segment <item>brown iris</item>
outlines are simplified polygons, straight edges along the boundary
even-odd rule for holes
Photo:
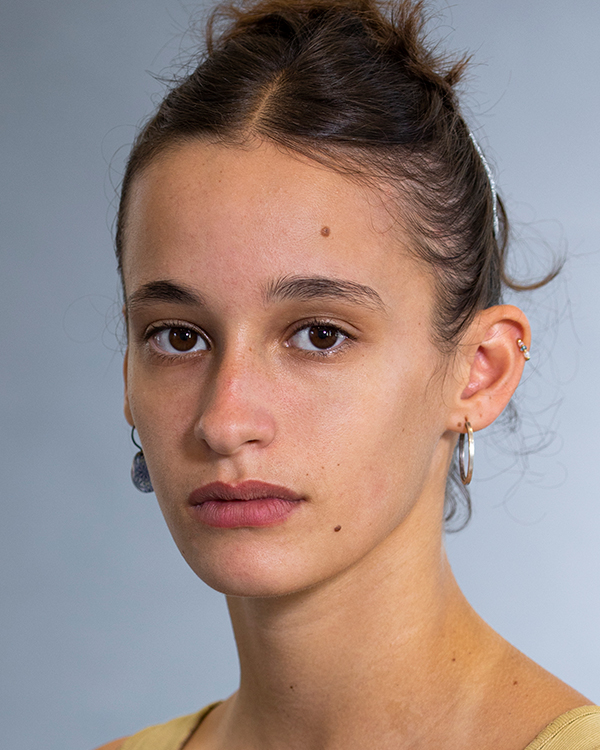
[[[174,327],[169,330],[168,340],[169,338],[169,343],[176,351],[187,352],[194,348],[198,340],[198,334],[194,331],[190,329],[181,327]]]
[[[338,342],[339,332],[336,328],[324,326],[316,325],[310,327],[308,333],[311,344],[317,348],[322,349],[327,349],[333,347]]]

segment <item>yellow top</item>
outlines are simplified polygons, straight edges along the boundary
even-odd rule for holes
[[[214,703],[206,707],[199,712],[177,718],[166,723],[149,727],[126,739],[119,750],[181,750],[197,727],[205,717],[218,703]]]
[[[600,750],[600,706],[583,706],[564,713],[547,726],[524,750]]]
[[[584,706],[567,712],[556,719],[543,730],[524,750],[600,750],[600,706]],[[219,704],[215,703],[196,713],[178,718],[163,724],[147,728],[125,740],[120,750],[182,750],[194,731],[210,710]]]

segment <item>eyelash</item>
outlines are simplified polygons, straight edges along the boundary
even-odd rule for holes
[[[209,338],[202,330],[183,321],[171,320],[152,325],[143,333],[143,340],[148,347],[151,341],[157,334],[174,328],[178,328],[191,331],[206,343],[207,351],[211,351],[211,344]],[[152,355],[168,363],[174,363],[188,357],[198,354],[198,352],[183,353],[178,355],[169,353],[162,351],[156,345],[152,347]]]
[[[329,320],[320,318],[314,318],[297,323],[286,340],[285,347],[294,348],[305,356],[321,358],[335,356],[341,351],[346,349],[349,341],[354,341],[355,337],[338,325]],[[291,339],[303,330],[313,327],[321,327],[326,328],[344,337],[344,341],[333,348],[321,350],[307,350],[294,347],[289,343]],[[186,329],[195,333],[206,343],[208,352],[212,348],[210,340],[206,334],[200,329],[182,321],[172,320],[150,326],[143,334],[143,340],[148,345],[153,337],[159,333],[174,328]],[[155,346],[151,349],[153,355],[167,362],[172,363],[197,354],[199,352],[183,353],[178,355],[166,353]]]
[[[321,327],[329,329],[343,336],[345,340],[334,348],[329,349],[325,349],[321,351],[315,350],[303,350],[298,348],[297,350],[302,352],[305,356],[322,358],[323,357],[331,357],[346,349],[349,341],[354,341],[355,337],[339,326],[330,320],[318,318],[314,318],[300,322],[295,326],[285,345],[292,348],[288,342],[301,331],[307,329],[314,327]]]

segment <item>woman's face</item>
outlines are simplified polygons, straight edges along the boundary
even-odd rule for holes
[[[431,341],[432,285],[429,277],[404,249],[382,193],[362,187],[330,170],[266,144],[246,149],[196,143],[183,145],[155,160],[136,180],[130,197],[124,258],[129,340],[126,362],[126,414],[139,433],[157,497],[177,545],[194,571],[210,585],[229,594],[265,596],[294,592],[338,576],[387,550],[412,543],[401,532],[414,508],[429,506],[440,517],[445,475],[452,445],[445,395],[444,360]],[[438,530],[442,520],[436,516],[430,527]]]

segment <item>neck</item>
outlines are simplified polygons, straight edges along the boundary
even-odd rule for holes
[[[229,598],[229,605],[240,658],[241,674],[240,690],[229,706],[232,720],[253,724],[260,747],[285,747],[284,738],[304,736],[302,747],[360,747],[359,734],[378,717],[377,725],[383,728],[400,714],[397,708],[404,706],[410,715],[427,713],[427,705],[438,706],[450,706],[447,695],[454,695],[457,702],[461,700],[461,686],[477,664],[474,645],[486,628],[466,602],[453,577],[441,542],[442,534],[420,534],[421,519],[416,514],[367,557],[341,575],[308,590],[278,598]],[[397,732],[399,727],[389,727],[389,732]],[[369,746],[369,736],[361,746]]]

